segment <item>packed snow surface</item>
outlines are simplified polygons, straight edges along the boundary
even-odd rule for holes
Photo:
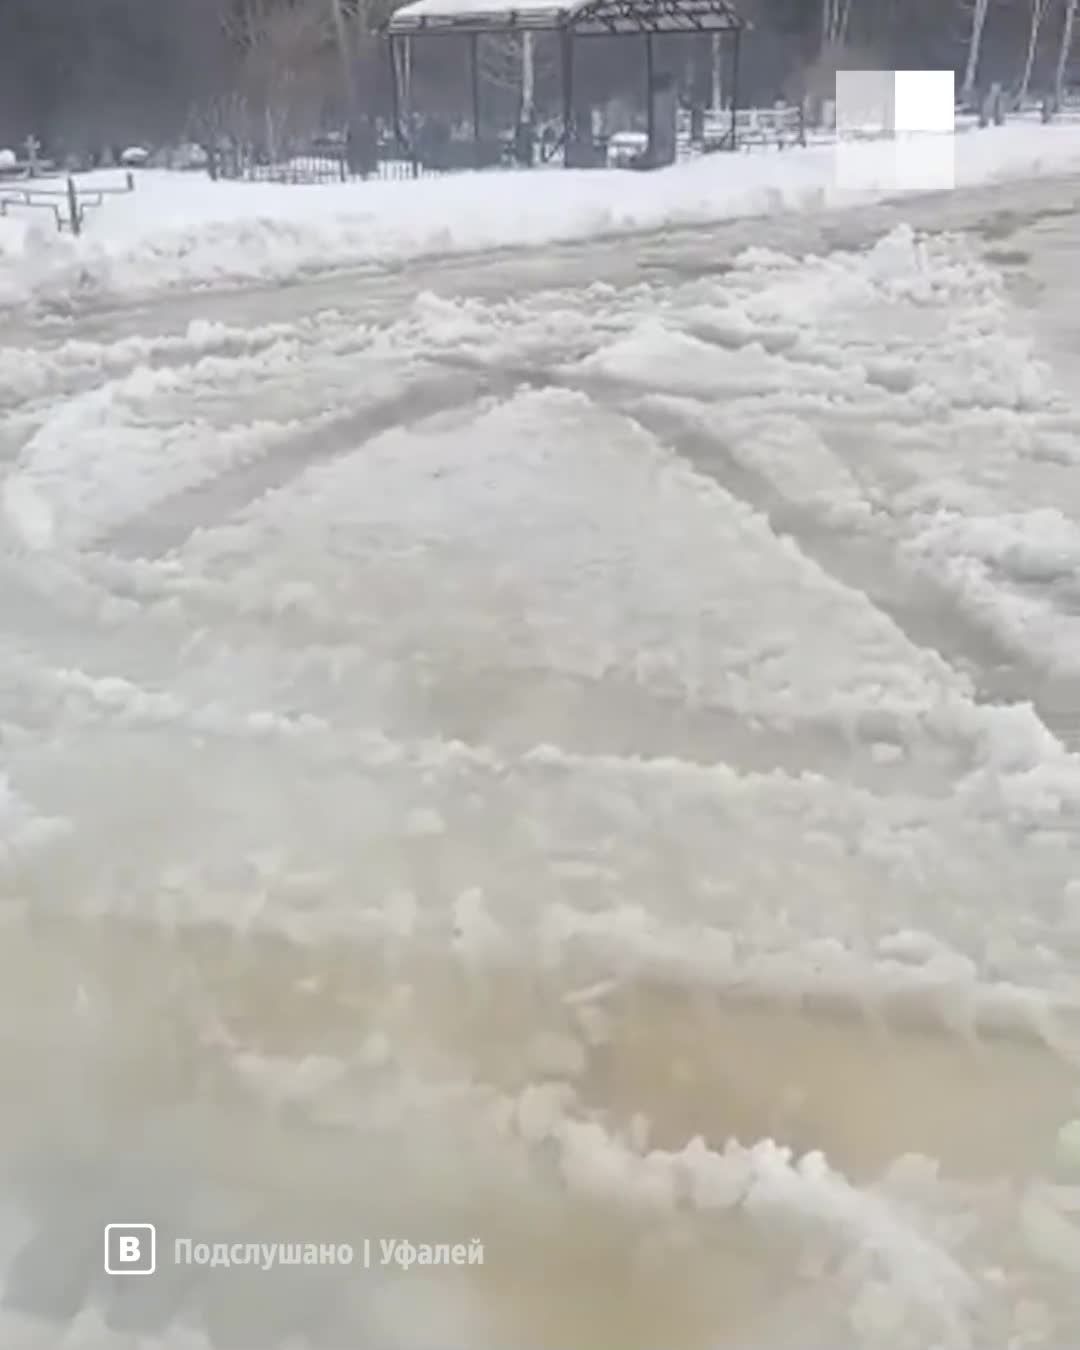
[[[603,245],[575,254],[573,278],[524,262],[491,271],[430,268],[431,287],[407,297],[361,279],[259,297],[206,297],[207,318],[168,305],[23,328],[25,343],[0,349],[0,978],[9,1010],[0,1056],[6,1110],[0,1125],[0,1343],[95,1350],[244,1347],[699,1350],[991,1350],[1080,1344],[1080,1082],[1080,419],[1065,317],[1044,326],[1037,220],[1010,256],[1004,230],[933,233],[894,223],[857,247],[805,251],[771,221],[719,265],[715,238],[652,240],[648,271],[627,282]],[[81,265],[119,292],[180,278],[183,256],[110,218],[109,233],[58,250],[35,282]],[[177,1265],[177,1238],[229,1253],[251,1243],[350,1244],[353,1266]],[[102,1275],[103,1224],[157,1222],[158,1272],[143,1281]],[[383,1242],[425,1249],[479,1241],[483,1264],[382,1264]],[[1044,204],[1058,259],[1080,258],[1070,185]],[[292,236],[291,266],[316,236],[315,213]]]
[[[328,268],[391,265],[426,255],[460,254],[707,223],[730,218],[858,204],[896,191],[899,149],[887,142],[715,155],[656,174],[604,171],[464,174],[441,178],[311,186],[215,182],[200,174],[139,170],[133,195],[110,195],[88,213],[82,238],[57,234],[51,212],[14,207],[0,222],[0,310],[29,302],[61,310],[99,300],[150,296],[164,289],[295,281]],[[956,135],[951,156],[958,187],[1080,170],[1080,126],[1016,124]],[[122,185],[122,174],[102,173],[79,178],[80,191]],[[906,174],[921,151],[901,147]],[[932,158],[942,157],[936,140]]]

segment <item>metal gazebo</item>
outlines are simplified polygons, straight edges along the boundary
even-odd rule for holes
[[[740,38],[750,25],[740,16],[733,0],[558,0],[554,3],[521,5],[520,0],[412,0],[393,15],[384,30],[389,46],[394,132],[399,144],[408,146],[401,119],[401,96],[398,48],[420,36],[456,35],[468,38],[473,144],[479,149],[481,134],[480,67],[478,49],[482,34],[549,33],[558,37],[560,47],[563,142],[569,164],[569,149],[576,139],[574,88],[574,39],[619,35],[644,37],[646,76],[651,92],[655,74],[654,38],[675,34],[722,35],[731,42],[730,129],[725,139],[729,149],[736,149]],[[653,145],[653,99],[648,101],[648,142]]]

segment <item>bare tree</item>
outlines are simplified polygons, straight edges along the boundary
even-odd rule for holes
[[[518,102],[517,119],[518,123],[531,123],[535,121],[538,86],[549,81],[555,72],[551,52],[537,45],[534,34],[526,32],[520,38],[512,36],[489,36],[480,43],[480,66],[484,80],[497,89],[516,96]]]
[[[1059,107],[1064,103],[1067,70],[1073,42],[1078,4],[1078,0],[1067,0],[1061,42],[1058,57],[1055,79],[1055,103]]]
[[[1018,94],[1019,101],[1023,103],[1028,95],[1041,28],[1051,0],[1030,0],[1030,20],[1027,52]]]
[[[248,134],[252,140],[261,140],[271,161],[277,160],[299,136],[312,134],[319,125],[328,89],[335,87],[328,73],[334,46],[333,16],[322,0],[300,0],[295,4],[278,4],[271,0],[246,0],[233,29],[243,51],[241,81],[252,114]]]
[[[218,167],[218,155],[225,143],[237,147],[246,139],[250,121],[250,111],[243,94],[237,91],[209,95],[195,102],[189,111],[186,132],[196,143],[204,148],[210,159],[211,172],[216,175]]]
[[[358,105],[355,78],[355,64],[351,30],[344,11],[342,0],[329,0],[342,72],[343,88],[347,109],[347,119],[350,130],[355,129],[358,119]]]
[[[846,40],[854,0],[822,0],[821,52],[843,46]]]
[[[972,15],[972,22],[965,73],[962,88],[962,96],[965,102],[970,102],[974,96],[982,41],[990,0],[974,0]]]

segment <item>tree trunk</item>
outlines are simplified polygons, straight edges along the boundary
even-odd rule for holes
[[[1055,79],[1055,103],[1059,109],[1064,101],[1067,69],[1073,40],[1078,0],[1066,0],[1066,13]]]
[[[277,165],[278,149],[277,138],[271,109],[268,104],[264,110],[264,122],[266,141],[266,152],[271,166]]]
[[[990,0],[975,0],[972,28],[965,74],[962,89],[962,95],[965,101],[970,102],[974,95],[982,38]]]
[[[823,0],[822,11],[821,36],[819,49],[823,54],[832,44],[835,24],[836,6],[837,0]]]
[[[1025,63],[1019,91],[1019,100],[1021,104],[1027,99],[1037,48],[1038,39],[1048,0],[1031,0],[1031,19],[1028,45]]]
[[[535,63],[534,34],[527,30],[522,36],[522,85],[520,123],[531,125],[535,119]]]
[[[342,0],[331,0],[331,6],[342,76],[342,84],[346,110],[346,119],[348,134],[353,137],[358,130],[359,114],[350,32],[342,6]]]

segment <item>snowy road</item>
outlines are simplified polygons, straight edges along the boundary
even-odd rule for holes
[[[8,1262],[0,1335],[11,1346],[572,1347],[774,1350],[1004,1350],[1080,1339],[1080,1200],[1055,1138],[1080,1107],[1080,379],[1080,182],[1064,180],[487,259],[114,309],[24,328],[1,354],[0,973],[10,1009],[1,1058]],[[172,1238],[203,1242],[484,1242],[482,1267],[277,1270],[175,1267]],[[160,1224],[159,1272],[146,1282],[101,1279],[100,1224],[146,1218]]]

